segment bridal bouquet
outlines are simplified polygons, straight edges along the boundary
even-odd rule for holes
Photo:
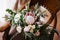
[[[9,15],[5,15],[5,19],[11,23],[11,26],[16,26],[16,29],[18,33],[23,33],[25,37],[25,39],[32,40],[52,40],[50,38],[53,36],[50,34],[55,33],[57,33],[58,34],[56,30],[51,26],[47,23],[45,23],[45,18],[46,14],[44,10],[43,13],[40,8],[42,6],[38,6],[38,5],[37,3],[34,7],[34,9],[32,10],[29,8],[29,4],[28,7],[27,5],[25,9],[17,11],[17,13],[9,9],[5,10],[9,13]]]

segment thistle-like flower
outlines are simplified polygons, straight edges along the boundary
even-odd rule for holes
[[[26,12],[25,19],[26,23],[29,24],[29,25],[34,23],[36,19],[35,13],[34,15],[32,12]]]

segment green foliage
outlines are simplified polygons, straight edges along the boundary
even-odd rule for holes
[[[38,17],[37,18],[35,22],[33,22],[35,23],[31,25],[35,25],[35,28],[32,33],[30,32],[24,32],[23,30],[23,34],[25,34],[24,37],[25,35],[25,39],[32,40],[52,40],[52,37],[55,32],[58,36],[59,35],[57,31],[55,31],[57,30],[53,28],[52,30],[50,29],[45,29],[49,26],[50,26],[48,23],[44,24],[41,25],[43,26],[39,26],[36,22],[40,21],[40,16],[44,18],[46,15],[47,14],[43,14],[47,11],[41,12],[39,6],[37,5],[39,4],[35,5],[34,9],[35,8],[34,12],[33,10],[32,13],[36,14],[34,15]],[[12,11],[13,10],[7,9],[6,12],[7,12],[11,15],[9,19],[8,17],[6,20],[11,19],[9,20],[11,23],[11,25],[16,25],[17,26],[18,25],[22,27],[24,30],[25,26],[28,26],[28,24],[26,23],[24,18],[26,14],[26,12],[31,12],[31,9],[30,10],[29,5],[28,3],[26,9],[21,10],[20,9],[17,13],[19,12],[21,14],[19,19],[17,23],[15,23],[14,18],[16,14],[16,13]],[[39,36],[35,36],[34,33],[37,32],[38,29],[40,34]]]

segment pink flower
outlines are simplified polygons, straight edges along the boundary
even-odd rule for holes
[[[33,35],[38,36],[40,35],[40,34],[39,30],[36,30],[38,31],[34,33],[36,34]]]
[[[11,15],[7,13],[5,16],[9,18],[10,18]]]
[[[21,33],[22,29],[21,26],[17,26],[19,27],[16,27],[17,32],[20,33]]]
[[[42,22],[40,21],[35,23],[39,24],[37,25],[42,25]]]
[[[34,14],[31,12],[26,12],[25,19],[26,23],[29,24],[33,24],[35,22],[36,18],[35,14]]]
[[[24,28],[24,32],[29,32],[30,30],[30,26],[29,28],[28,26]]]

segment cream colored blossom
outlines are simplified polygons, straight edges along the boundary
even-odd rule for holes
[[[35,29],[35,25],[29,25],[27,26],[31,28],[31,29]]]
[[[17,23],[17,22],[20,18],[21,14],[19,13],[17,13],[14,18],[15,23]]]
[[[17,32],[20,33],[21,33],[22,29],[21,26],[17,26],[19,27],[16,27]]]
[[[28,25],[29,28],[30,26],[30,32],[33,32],[33,29],[35,29],[35,25]]]

